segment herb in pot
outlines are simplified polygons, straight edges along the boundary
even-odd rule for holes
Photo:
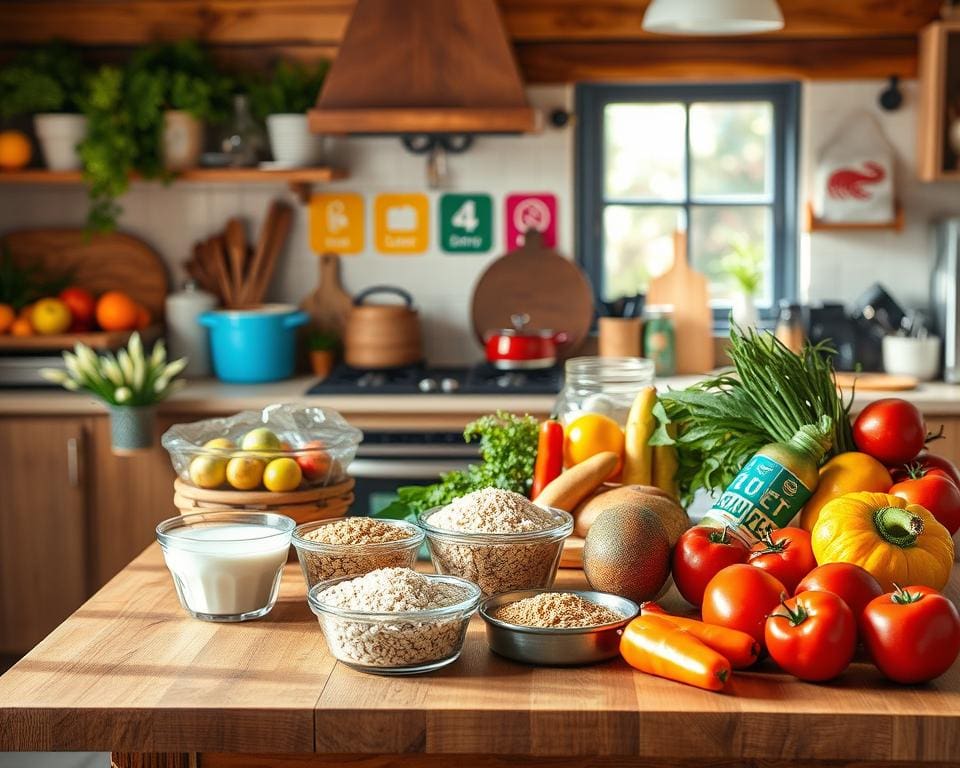
[[[85,76],[81,57],[75,49],[61,42],[55,42],[44,46],[22,52],[0,70],[0,116],[5,118],[40,113],[76,113],[82,111]]]
[[[329,62],[322,61],[311,67],[285,61],[279,61],[268,76],[260,78],[250,78],[246,84],[253,113],[260,121],[273,114],[303,114],[315,103],[329,67]]]
[[[479,440],[481,463],[464,470],[443,474],[439,483],[428,486],[405,486],[397,489],[398,499],[374,516],[396,519],[414,518],[421,512],[436,506],[444,505],[467,493],[489,487],[495,487],[527,495],[531,484],[537,447],[539,425],[536,419],[528,415],[521,416],[500,411],[493,415],[484,416],[466,426],[463,437],[467,443]]]

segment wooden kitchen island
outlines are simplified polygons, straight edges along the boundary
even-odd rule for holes
[[[305,603],[303,580],[296,564],[287,565],[278,605],[266,619],[244,624],[211,624],[191,619],[181,610],[158,546],[153,544],[0,679],[0,750],[112,750],[118,766],[276,767],[354,765],[375,768],[410,766],[604,765],[617,766],[787,766],[823,761],[834,765],[911,765],[960,761],[960,663],[931,685],[908,688],[885,682],[871,665],[855,664],[836,684],[805,685],[767,665],[754,672],[737,673],[727,694],[712,694],[635,672],[620,661],[571,669],[527,667],[496,657],[487,648],[482,621],[475,616],[460,661],[437,673],[407,678],[370,677],[336,662],[327,652],[320,628]],[[561,571],[560,584],[581,584],[580,571]],[[960,594],[960,574],[956,569],[949,590],[954,601]]]

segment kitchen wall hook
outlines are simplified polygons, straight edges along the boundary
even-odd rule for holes
[[[880,107],[886,111],[895,111],[899,109],[903,102],[903,94],[900,88],[900,78],[896,75],[891,75],[887,86],[880,94],[878,99]]]
[[[467,151],[473,144],[474,137],[470,134],[415,134],[402,136],[401,140],[404,147],[413,154],[426,156],[426,173],[428,188],[437,189],[444,185],[448,175],[446,158],[447,154],[460,154]]]

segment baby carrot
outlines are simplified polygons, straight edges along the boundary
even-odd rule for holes
[[[688,633],[659,615],[641,615],[628,624],[621,638],[620,651],[625,660],[633,667],[641,671],[708,690],[718,691],[723,688],[731,673],[730,661]]]
[[[733,668],[738,669],[749,667],[757,661],[761,650],[759,643],[749,634],[738,630],[709,624],[691,618],[671,615],[665,611],[656,603],[645,603],[642,607],[642,613],[649,615],[655,615],[666,620],[689,633],[706,645],[719,653],[729,660]]]

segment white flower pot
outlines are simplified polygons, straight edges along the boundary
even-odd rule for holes
[[[753,296],[742,292],[736,292],[732,299],[732,316],[733,322],[741,328],[745,329],[750,328],[755,328],[758,324],[759,319],[756,305]]]
[[[164,121],[162,139],[162,154],[165,169],[169,171],[182,171],[197,167],[203,148],[203,124],[189,112],[178,110],[169,110],[164,113]]]
[[[306,114],[273,114],[266,117],[270,148],[275,161],[279,164],[294,167],[305,167],[315,165],[320,162],[322,151],[322,137],[309,131]]]
[[[64,113],[44,113],[34,115],[34,129],[40,145],[47,168],[54,171],[68,171],[81,169],[82,163],[77,146],[84,140],[87,130],[87,119],[83,115]]]

